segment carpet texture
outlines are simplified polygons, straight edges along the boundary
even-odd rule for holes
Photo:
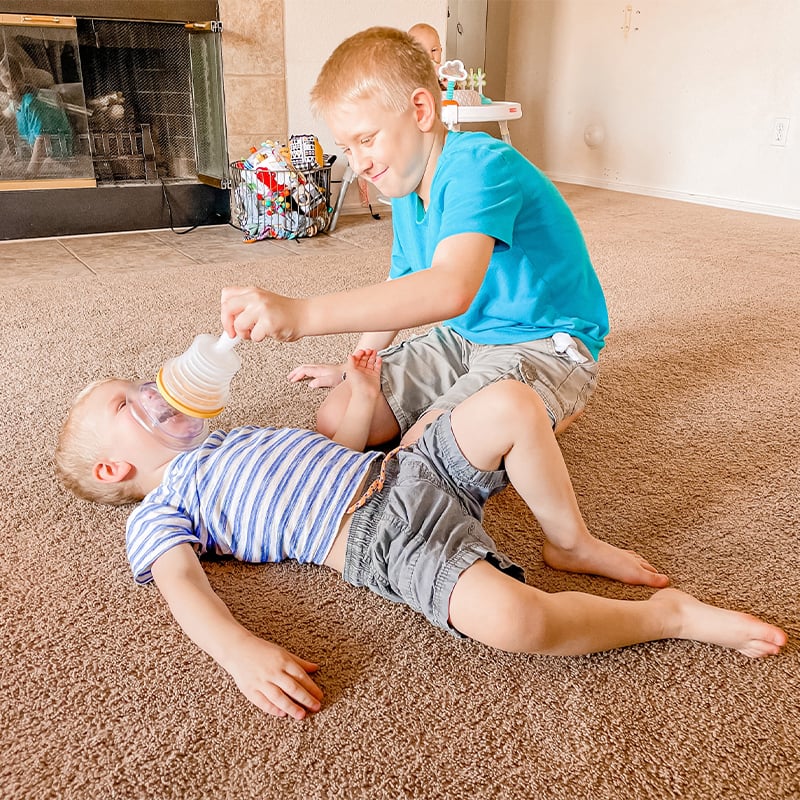
[[[183,351],[196,333],[218,331],[218,294],[224,284],[253,283],[294,295],[336,290],[382,279],[389,255],[389,221],[342,220],[338,236],[353,248],[328,255],[311,241],[299,255],[259,260],[259,244],[243,249],[243,263],[67,279],[3,291],[0,349],[4,497],[0,500],[0,583],[3,666],[0,676],[0,794],[6,798],[200,798],[240,800],[271,798],[559,798],[564,800],[664,798],[797,798],[800,794],[800,670],[798,604],[800,530],[797,411],[800,358],[796,331],[800,297],[800,226],[799,222],[571,186],[561,187],[583,228],[608,299],[612,328],[602,359],[601,383],[586,415],[559,440],[590,530],[615,544],[637,548],[680,587],[707,601],[756,614],[785,628],[791,638],[784,655],[757,662],[713,646],[671,640],[574,659],[507,655],[435,630],[413,612],[346,585],[323,567],[208,564],[210,582],[240,620],[253,631],[323,665],[316,678],[327,695],[322,712],[301,723],[265,717],[245,700],[225,673],[181,634],[155,587],[135,588],[125,559],[123,533],[127,510],[94,506],[69,497],[52,477],[55,434],[74,395],[86,382],[106,375],[151,378],[165,360]],[[311,426],[323,392],[286,384],[285,375],[295,364],[341,358],[356,336],[332,336],[290,344],[242,344],[243,365],[219,426],[253,423]],[[489,503],[486,526],[502,548],[526,568],[528,581],[548,591],[576,589],[618,598],[645,598],[651,590],[552,571],[540,562],[541,533],[517,495],[511,489]]]

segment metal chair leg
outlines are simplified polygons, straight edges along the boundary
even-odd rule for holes
[[[350,186],[357,176],[348,164],[343,174],[340,188],[330,225],[328,227],[328,232],[333,232],[338,222],[339,214],[343,205],[346,194]]]

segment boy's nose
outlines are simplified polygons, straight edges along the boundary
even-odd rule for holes
[[[363,154],[358,154],[353,150],[351,150],[348,159],[351,168],[356,175],[362,175],[369,166],[369,159],[363,156]]]

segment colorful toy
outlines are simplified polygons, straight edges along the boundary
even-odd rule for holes
[[[454,99],[454,94],[457,82],[464,82],[467,78],[467,74],[462,61],[456,59],[447,61],[439,67],[438,73],[441,80],[446,81],[447,87],[445,94],[444,104],[449,104],[456,103]]]
[[[476,91],[480,96],[481,104],[489,104],[493,101],[484,95],[483,90],[486,84],[486,76],[484,71],[480,67],[475,70],[470,68],[467,80],[467,88]]]
[[[486,82],[486,75],[480,67],[476,70],[471,68],[468,73],[459,59],[446,62],[440,67],[438,73],[440,78],[448,83],[442,102],[443,106],[454,105],[463,105],[473,106],[491,103],[490,99],[481,94]]]
[[[290,156],[292,164],[299,169],[303,170],[316,168],[324,166],[324,156],[322,147],[315,135],[311,134],[293,135],[290,138]]]

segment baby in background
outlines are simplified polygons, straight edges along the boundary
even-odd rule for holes
[[[409,28],[408,33],[414,40],[420,44],[431,59],[438,67],[441,63],[442,51],[442,47],[438,32],[434,27],[426,23],[418,23]]]
[[[380,390],[381,359],[372,349],[351,354],[346,365],[351,397],[334,440],[305,429],[244,427],[214,433],[179,453],[145,425],[131,407],[133,383],[113,378],[92,384],[77,397],[62,428],[56,453],[56,469],[65,485],[83,499],[116,504],[139,502],[127,521],[127,552],[136,583],[155,582],[184,632],[230,674],[243,694],[265,713],[299,719],[320,709],[324,693],[311,677],[319,666],[249,632],[237,621],[211,587],[198,557],[209,552],[259,564],[290,559],[334,568],[350,584],[365,587],[391,601],[405,603],[442,629],[504,651],[572,656],[669,638],[692,639],[738,650],[751,658],[777,654],[787,641],[783,630],[748,615],[711,606],[668,586],[669,579],[637,554],[594,538],[585,525],[545,405],[534,389],[510,378],[486,386],[428,425],[417,442],[389,453],[360,452],[368,434],[372,408]],[[647,600],[616,600],[574,591],[548,593],[524,583],[523,569],[500,551],[481,525],[485,500],[511,482],[536,517],[544,534],[543,559],[553,569],[593,574],[660,589]]]
[[[434,27],[426,23],[417,23],[408,29],[408,35],[418,43],[429,56],[436,67],[438,73],[438,68],[441,64],[443,50],[438,32]],[[439,78],[440,87],[444,90],[447,88],[447,79]]]

